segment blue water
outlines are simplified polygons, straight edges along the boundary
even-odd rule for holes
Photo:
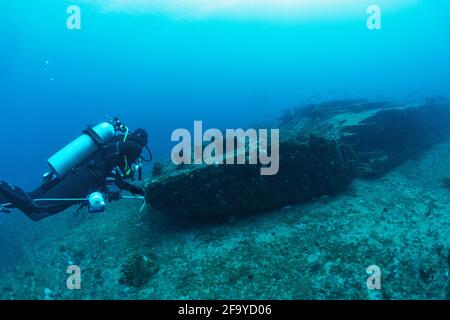
[[[450,87],[450,23],[447,14],[450,4],[446,1],[419,1],[382,13],[382,30],[370,31],[366,28],[365,6],[355,3],[361,14],[347,17],[343,14],[308,19],[301,17],[287,21],[248,16],[237,20],[229,16],[178,19],[167,12],[104,12],[100,6],[88,2],[38,0],[33,2],[20,0],[0,5],[0,93],[1,116],[0,139],[2,147],[1,178],[30,188],[39,182],[40,175],[46,168],[45,159],[68,141],[77,136],[84,126],[104,120],[107,115],[118,115],[132,127],[143,126],[150,131],[152,147],[157,158],[168,157],[170,149],[170,133],[177,127],[191,128],[193,120],[200,119],[209,127],[244,127],[257,118],[273,116],[280,109],[291,107],[304,102],[345,97],[366,97],[370,99],[416,100],[432,95],[446,95]],[[66,23],[68,5],[78,3],[82,11],[82,30],[67,30]]]
[[[0,179],[31,189],[39,183],[41,175],[47,169],[46,158],[77,136],[89,124],[95,124],[112,116],[118,116],[132,128],[144,127],[150,132],[150,144],[156,159],[169,158],[171,148],[170,135],[175,128],[192,128],[193,120],[203,120],[205,127],[229,128],[244,127],[258,120],[269,120],[281,110],[310,102],[347,98],[364,98],[379,100],[415,101],[438,95],[450,96],[450,21],[448,17],[450,2],[445,0],[413,1],[382,11],[382,30],[369,31],[366,27],[368,1],[355,1],[351,15],[339,10],[322,15],[316,12],[314,17],[272,17],[270,13],[234,17],[232,13],[182,17],[168,10],[129,10],[120,7],[109,11],[97,1],[14,0],[0,2]],[[82,10],[82,30],[67,30],[66,25],[66,8],[72,4],[79,4]],[[0,216],[1,221],[15,221],[15,216]]]

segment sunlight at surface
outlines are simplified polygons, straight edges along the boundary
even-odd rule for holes
[[[186,18],[188,19],[216,17],[221,18],[250,18],[269,19],[280,18],[285,19],[302,17],[303,18],[319,18],[323,16],[350,16],[359,13],[370,5],[375,4],[383,8],[391,9],[413,4],[418,2],[419,0],[329,0],[112,0],[108,1],[102,0],[83,0],[82,2],[94,4],[100,7],[102,11],[109,12],[122,12],[135,14],[154,13],[158,13],[170,15],[179,18]]]

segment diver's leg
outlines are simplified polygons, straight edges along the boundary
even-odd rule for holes
[[[7,198],[2,195],[1,190],[0,192],[0,212],[7,212],[7,210],[10,206],[10,204]]]
[[[0,201],[0,213],[10,213],[13,208],[11,204],[3,201]]]
[[[29,211],[27,212],[22,212],[30,219],[36,222],[46,218],[53,215],[53,213],[42,212],[42,213],[37,212],[33,211],[34,212]]]
[[[99,189],[101,186],[93,177],[89,170],[79,170],[66,177],[62,180],[57,181],[57,183],[46,184],[41,186],[30,194],[17,187],[12,187],[8,184],[4,182],[0,183],[0,193],[7,202],[12,204],[13,207],[18,209],[24,213],[31,219],[35,221],[40,220],[65,210],[70,207],[80,202],[73,201],[58,201],[57,199],[77,198],[85,198],[92,192]],[[50,201],[38,201],[45,199],[56,199]]]
[[[73,203],[64,202],[56,205],[44,206],[39,206],[35,205],[32,210],[30,209],[22,212],[28,217],[32,220],[35,221],[39,221],[46,218],[56,214],[65,210],[73,205]]]
[[[0,184],[0,193],[2,197],[8,204],[6,207],[7,209],[11,209],[15,208],[20,210],[33,220],[41,220],[34,217],[34,213],[41,213],[43,208],[38,207],[33,201],[33,200],[26,192],[19,188],[10,186],[8,183],[2,181]]]
[[[15,208],[22,210],[32,206],[33,202],[29,195],[21,189],[17,187],[14,187],[3,181],[0,181],[0,193],[2,196],[3,200],[11,204]]]
[[[62,181],[58,178],[50,178],[48,179],[44,179],[42,183],[38,188],[33,191],[28,193],[29,194],[31,198],[35,199],[40,197],[57,185]]]
[[[59,201],[56,199],[75,199],[86,198],[90,192],[90,188],[95,188],[96,191],[100,186],[96,184],[89,171],[79,171],[63,179],[56,182],[54,181],[44,184],[34,191],[29,193],[35,204],[33,210],[28,210],[28,212],[23,212],[32,220],[37,221],[58,213],[63,211],[75,205],[83,204],[83,201],[74,201],[70,200],[66,201]],[[41,199],[54,199],[56,200],[42,201],[37,201]]]
[[[0,189],[0,204],[4,204],[8,202],[7,201],[6,197],[4,197]],[[2,183],[1,181],[0,184]]]
[[[21,189],[17,187],[12,187],[8,184],[4,182],[0,182],[0,193],[3,204],[8,204],[0,208],[4,208],[5,212],[15,208],[20,210],[32,220],[34,221],[38,221],[60,212],[65,210],[74,204],[70,202],[64,201],[56,203],[46,203],[42,205],[36,204],[34,200],[25,192]]]
[[[40,206],[36,204],[29,194],[24,191],[18,187],[11,187],[8,183],[4,182],[0,182],[0,193],[3,199],[9,204],[5,209],[11,209],[15,208],[21,211],[34,221],[37,221],[54,214],[57,213],[55,209],[59,209],[62,205],[65,208],[71,205],[69,204],[60,204],[58,207],[54,206]]]

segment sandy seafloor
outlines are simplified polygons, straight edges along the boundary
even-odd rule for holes
[[[407,161],[386,175],[376,180],[355,180],[347,191],[333,197],[324,197],[308,203],[290,206],[277,211],[240,218],[230,218],[214,223],[202,221],[167,219],[153,211],[139,213],[139,204],[127,200],[110,206],[108,212],[100,215],[74,214],[73,210],[38,223],[24,221],[22,229],[18,223],[11,224],[5,216],[0,221],[6,227],[13,228],[9,234],[15,234],[16,239],[3,239],[10,261],[0,280],[0,298],[5,299],[450,299],[449,269],[450,265],[450,189],[443,184],[443,179],[450,176],[450,142],[437,145],[420,156]],[[82,290],[67,290],[66,284],[68,264],[79,264],[82,270]],[[137,259],[146,260],[144,273],[136,271],[137,285],[132,285],[133,272],[126,282],[118,280],[123,276],[123,265]],[[381,290],[368,290],[366,284],[366,267],[376,264],[381,268]]]

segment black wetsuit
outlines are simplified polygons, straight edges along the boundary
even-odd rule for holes
[[[0,202],[11,204],[6,208],[16,208],[20,210],[33,220],[37,221],[60,212],[76,204],[83,203],[83,201],[76,202],[72,201],[34,201],[37,199],[71,199],[76,198],[85,199],[92,193],[98,191],[105,191],[107,178],[115,178],[114,182],[119,189],[126,190],[136,195],[143,195],[143,191],[139,188],[127,182],[126,183],[127,173],[131,168],[129,168],[140,156],[143,149],[143,143],[131,138],[124,142],[124,136],[117,136],[110,142],[100,147],[98,151],[80,166],[74,169],[62,179],[57,178],[44,183],[34,191],[27,193],[16,187],[12,187],[5,183],[0,184]]]

